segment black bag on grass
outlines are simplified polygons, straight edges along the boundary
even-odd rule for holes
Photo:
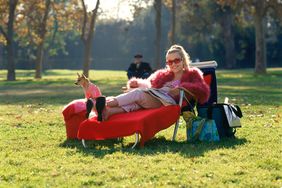
[[[242,118],[242,113],[239,107],[240,106],[230,104],[222,103],[219,103],[215,104],[209,105],[205,107],[198,107],[198,115],[205,118],[212,119],[215,121],[220,138],[228,137],[233,138],[235,137],[236,129],[236,128],[241,127],[240,120],[241,116]]]

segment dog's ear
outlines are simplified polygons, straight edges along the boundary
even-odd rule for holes
[[[78,72],[77,71],[77,76],[80,77],[81,77]]]
[[[83,74],[81,75],[85,78],[88,78]]]

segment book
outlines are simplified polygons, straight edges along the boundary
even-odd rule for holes
[[[169,89],[168,87],[164,87],[162,88],[158,88],[160,89],[154,88],[147,88],[142,90],[147,93],[161,101],[164,105],[172,105],[176,104],[175,100],[168,94]]]

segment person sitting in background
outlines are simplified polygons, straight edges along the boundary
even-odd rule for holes
[[[144,57],[140,54],[136,54],[134,57],[134,62],[130,64],[129,69],[128,67],[127,73],[128,79],[131,79],[133,77],[145,79],[147,78],[151,75],[152,69],[149,63],[143,62],[142,61],[142,57]]]

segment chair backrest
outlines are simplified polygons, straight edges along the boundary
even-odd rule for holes
[[[206,82],[210,87],[210,95],[209,99],[206,103],[201,105],[202,106],[206,106],[210,104],[216,103],[217,101],[217,83],[215,71],[215,68],[200,68],[202,71],[204,75],[204,78]]]
[[[198,104],[198,108],[200,106],[207,106],[210,104],[216,103],[217,101],[217,83],[215,70],[216,70],[217,65],[216,61],[204,61],[206,62],[201,62],[191,63],[190,66],[199,68],[203,73],[205,82],[210,86],[210,96],[208,101],[204,104]],[[192,108],[188,107],[184,107],[183,106],[182,111],[190,110]],[[194,105],[193,101],[191,104]]]

